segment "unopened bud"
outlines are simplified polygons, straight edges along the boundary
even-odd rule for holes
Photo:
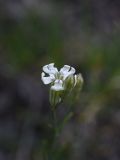
[[[76,75],[74,77],[75,81],[74,85],[73,94],[74,98],[77,99],[79,98],[79,95],[83,85],[83,79],[81,74]]]
[[[77,87],[81,89],[83,84],[83,78],[81,74],[77,74],[79,75],[75,75],[74,78],[75,80],[74,87]]]
[[[53,111],[56,107],[58,103],[59,104],[61,101],[61,96],[60,98],[61,92],[62,91],[57,91],[50,89],[50,91],[49,100]]]
[[[72,76],[68,76],[65,81],[65,90],[70,92],[73,88],[74,86],[74,75],[70,75]]]

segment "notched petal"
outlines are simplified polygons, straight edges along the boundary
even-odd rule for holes
[[[63,77],[64,80],[69,76],[74,74],[75,73],[75,69],[74,68],[67,65],[64,65],[63,69],[62,67],[60,71],[60,73],[63,75],[64,79]]]
[[[64,90],[63,83],[63,81],[61,80],[56,80],[54,83],[53,87],[52,85],[51,88],[52,90],[59,91]]]
[[[49,84],[54,81],[54,77],[55,76],[51,75],[47,77],[45,77],[45,73],[43,72],[42,71],[41,78],[44,84]]]
[[[68,65],[64,65],[63,68],[60,69],[60,73],[63,73],[64,74],[70,70],[70,66]]]
[[[76,68],[71,67],[70,71],[69,72],[70,74],[74,74],[76,70],[74,69]]]
[[[58,72],[57,68],[55,66],[54,68],[54,63],[50,63],[50,64],[43,66],[43,71],[48,74],[54,74]]]

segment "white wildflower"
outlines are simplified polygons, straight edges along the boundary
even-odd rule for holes
[[[41,78],[43,82],[45,85],[50,84],[51,84],[49,100],[53,110],[54,108],[55,110],[55,106],[61,102],[66,96],[73,92],[73,94],[75,94],[79,92],[81,88],[83,83],[83,79],[81,74],[75,75],[74,76],[75,71],[76,70],[72,67],[68,65],[64,65],[58,72],[58,70],[55,66],[54,68],[54,63],[50,63],[50,64],[43,66],[43,71],[41,75]]]
[[[42,72],[41,77],[42,80],[44,84],[51,84],[51,90],[60,91],[65,89],[64,84],[64,82],[68,76],[73,75],[75,73],[75,69],[74,68],[69,66],[70,65],[64,65],[63,68],[59,69],[61,70],[59,72],[58,70],[55,66],[54,68],[54,63],[53,63],[43,66],[43,71],[45,72]],[[49,76],[46,76],[47,75]]]

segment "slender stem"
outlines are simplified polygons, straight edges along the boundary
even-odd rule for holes
[[[54,141],[57,135],[57,123],[56,110],[54,108],[52,111],[52,119],[53,123],[52,121],[53,125],[54,137]]]

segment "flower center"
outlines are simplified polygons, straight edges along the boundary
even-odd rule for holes
[[[57,72],[55,75],[55,79],[58,79],[63,81],[63,77],[64,79],[63,74],[62,76],[60,72]]]

